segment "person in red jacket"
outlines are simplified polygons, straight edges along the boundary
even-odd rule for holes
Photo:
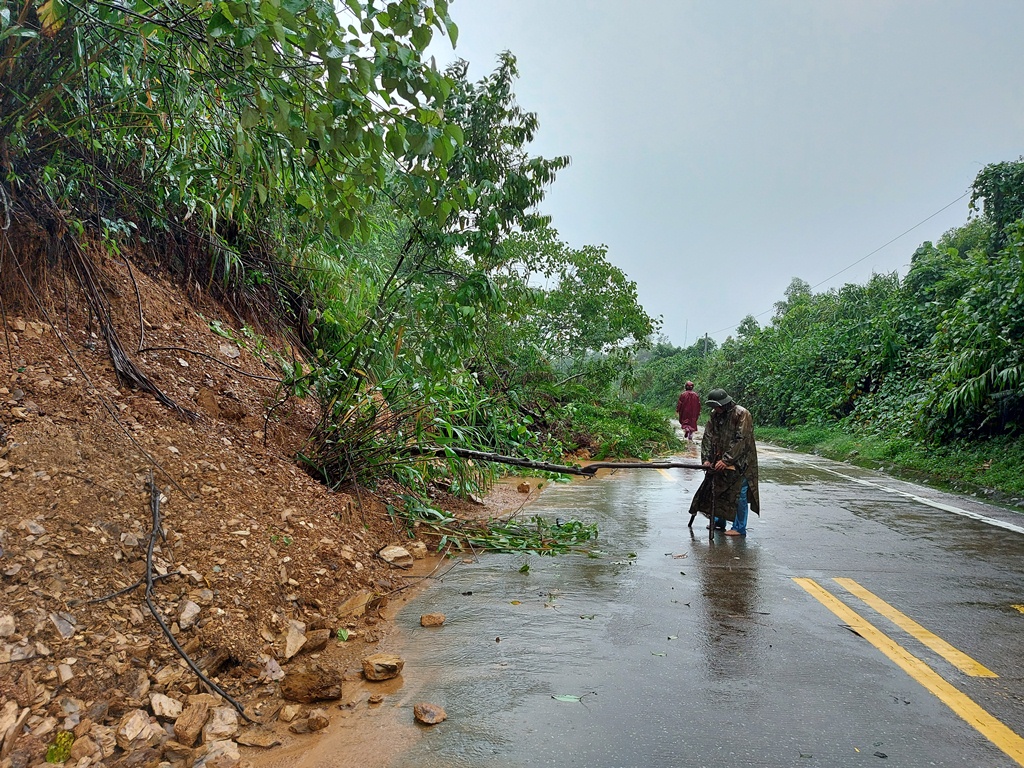
[[[685,390],[678,396],[676,410],[680,424],[688,441],[692,441],[694,433],[696,432],[698,419],[701,409],[701,398],[694,390],[694,383],[688,380],[685,385]]]

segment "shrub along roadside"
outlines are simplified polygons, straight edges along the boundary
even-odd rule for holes
[[[756,435],[758,440],[868,468],[884,471],[895,476],[946,490],[977,495],[1024,510],[1024,441],[1006,436],[976,442],[968,441],[950,442],[934,446],[906,439],[886,439],[870,434],[852,434],[837,427],[823,426],[807,426],[798,428],[756,427]]]

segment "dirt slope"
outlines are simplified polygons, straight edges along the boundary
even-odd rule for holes
[[[183,663],[145,604],[144,585],[110,597],[144,580],[153,516],[150,474],[158,488],[162,532],[153,549],[154,571],[162,577],[153,587],[154,603],[189,656],[255,719],[277,725],[281,674],[304,670],[357,677],[359,659],[372,651],[387,629],[388,609],[414,580],[376,556],[383,546],[410,540],[387,514],[385,495],[331,493],[304,473],[293,458],[317,419],[314,404],[292,400],[279,407],[266,424],[267,407],[278,400],[273,370],[260,359],[264,343],[287,351],[282,339],[246,336],[238,322],[213,303],[192,301],[175,286],[108,258],[101,269],[116,331],[129,358],[176,404],[196,414],[194,421],[180,416],[149,394],[120,386],[98,328],[66,281],[36,306],[5,308],[4,338],[0,340],[0,692],[0,767],[37,765],[62,729],[77,736],[66,765],[174,764],[234,765],[232,749],[223,760],[210,752],[213,740],[237,740],[245,720],[227,735],[212,733],[180,748],[163,695],[183,704],[207,689]],[[165,735],[123,733],[112,747],[115,731],[138,709]],[[288,630],[310,642],[331,638],[322,649],[285,658]],[[438,502],[459,513],[496,514],[512,500],[499,497],[493,506],[478,509],[452,498]],[[234,332],[231,340],[210,330],[214,320]],[[347,643],[335,640],[339,628],[350,633]]]

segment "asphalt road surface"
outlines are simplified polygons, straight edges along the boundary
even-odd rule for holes
[[[709,544],[704,517],[688,529],[688,504],[701,479],[698,470],[622,470],[549,488],[520,514],[597,522],[602,556],[493,555],[455,559],[452,569],[401,613],[395,650],[407,659],[403,685],[385,704],[405,714],[403,727],[416,730],[393,767],[611,766],[906,767],[930,766],[1008,768],[1024,764],[1024,515],[971,499],[938,492],[842,464],[761,445],[762,516],[751,515],[747,538],[718,536]],[[411,725],[411,705],[421,700],[444,706],[449,718],[433,727]],[[420,628],[420,614],[446,613],[443,628]]]

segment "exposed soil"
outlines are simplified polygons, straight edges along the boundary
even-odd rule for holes
[[[40,306],[5,310],[4,338],[0,339],[0,722],[0,767],[39,765],[58,732],[71,729],[84,745],[93,725],[115,727],[135,708],[151,714],[157,692],[184,703],[208,688],[184,664],[145,603],[146,562],[156,506],[162,529],[153,546],[153,604],[188,655],[255,720],[268,724],[282,740],[297,740],[280,724],[280,672],[332,670],[345,676],[346,717],[359,703],[359,661],[384,638],[395,609],[418,581],[413,572],[391,566],[376,555],[387,544],[409,544],[408,532],[389,516],[387,490],[333,493],[305,473],[294,458],[318,419],[314,402],[291,400],[280,404],[274,369],[262,357],[269,345],[288,354],[288,341],[270,336],[251,337],[218,304],[190,299],[177,286],[108,258],[101,269],[115,329],[130,360],[194,420],[181,416],[149,394],[120,385],[100,330],[70,288],[52,292]],[[524,503],[514,485],[501,485],[480,505],[438,493],[434,503],[461,517],[496,517]],[[318,630],[331,639],[321,648],[285,659],[285,637],[296,625],[310,638]],[[66,765],[118,765],[131,755],[122,748],[81,754]],[[162,754],[170,764],[201,764],[207,748],[201,744],[182,753]],[[212,320],[233,331],[229,340],[211,330]],[[5,711],[19,719],[5,739]],[[154,506],[149,477],[160,491]],[[421,563],[414,570],[421,575],[433,567]]]

